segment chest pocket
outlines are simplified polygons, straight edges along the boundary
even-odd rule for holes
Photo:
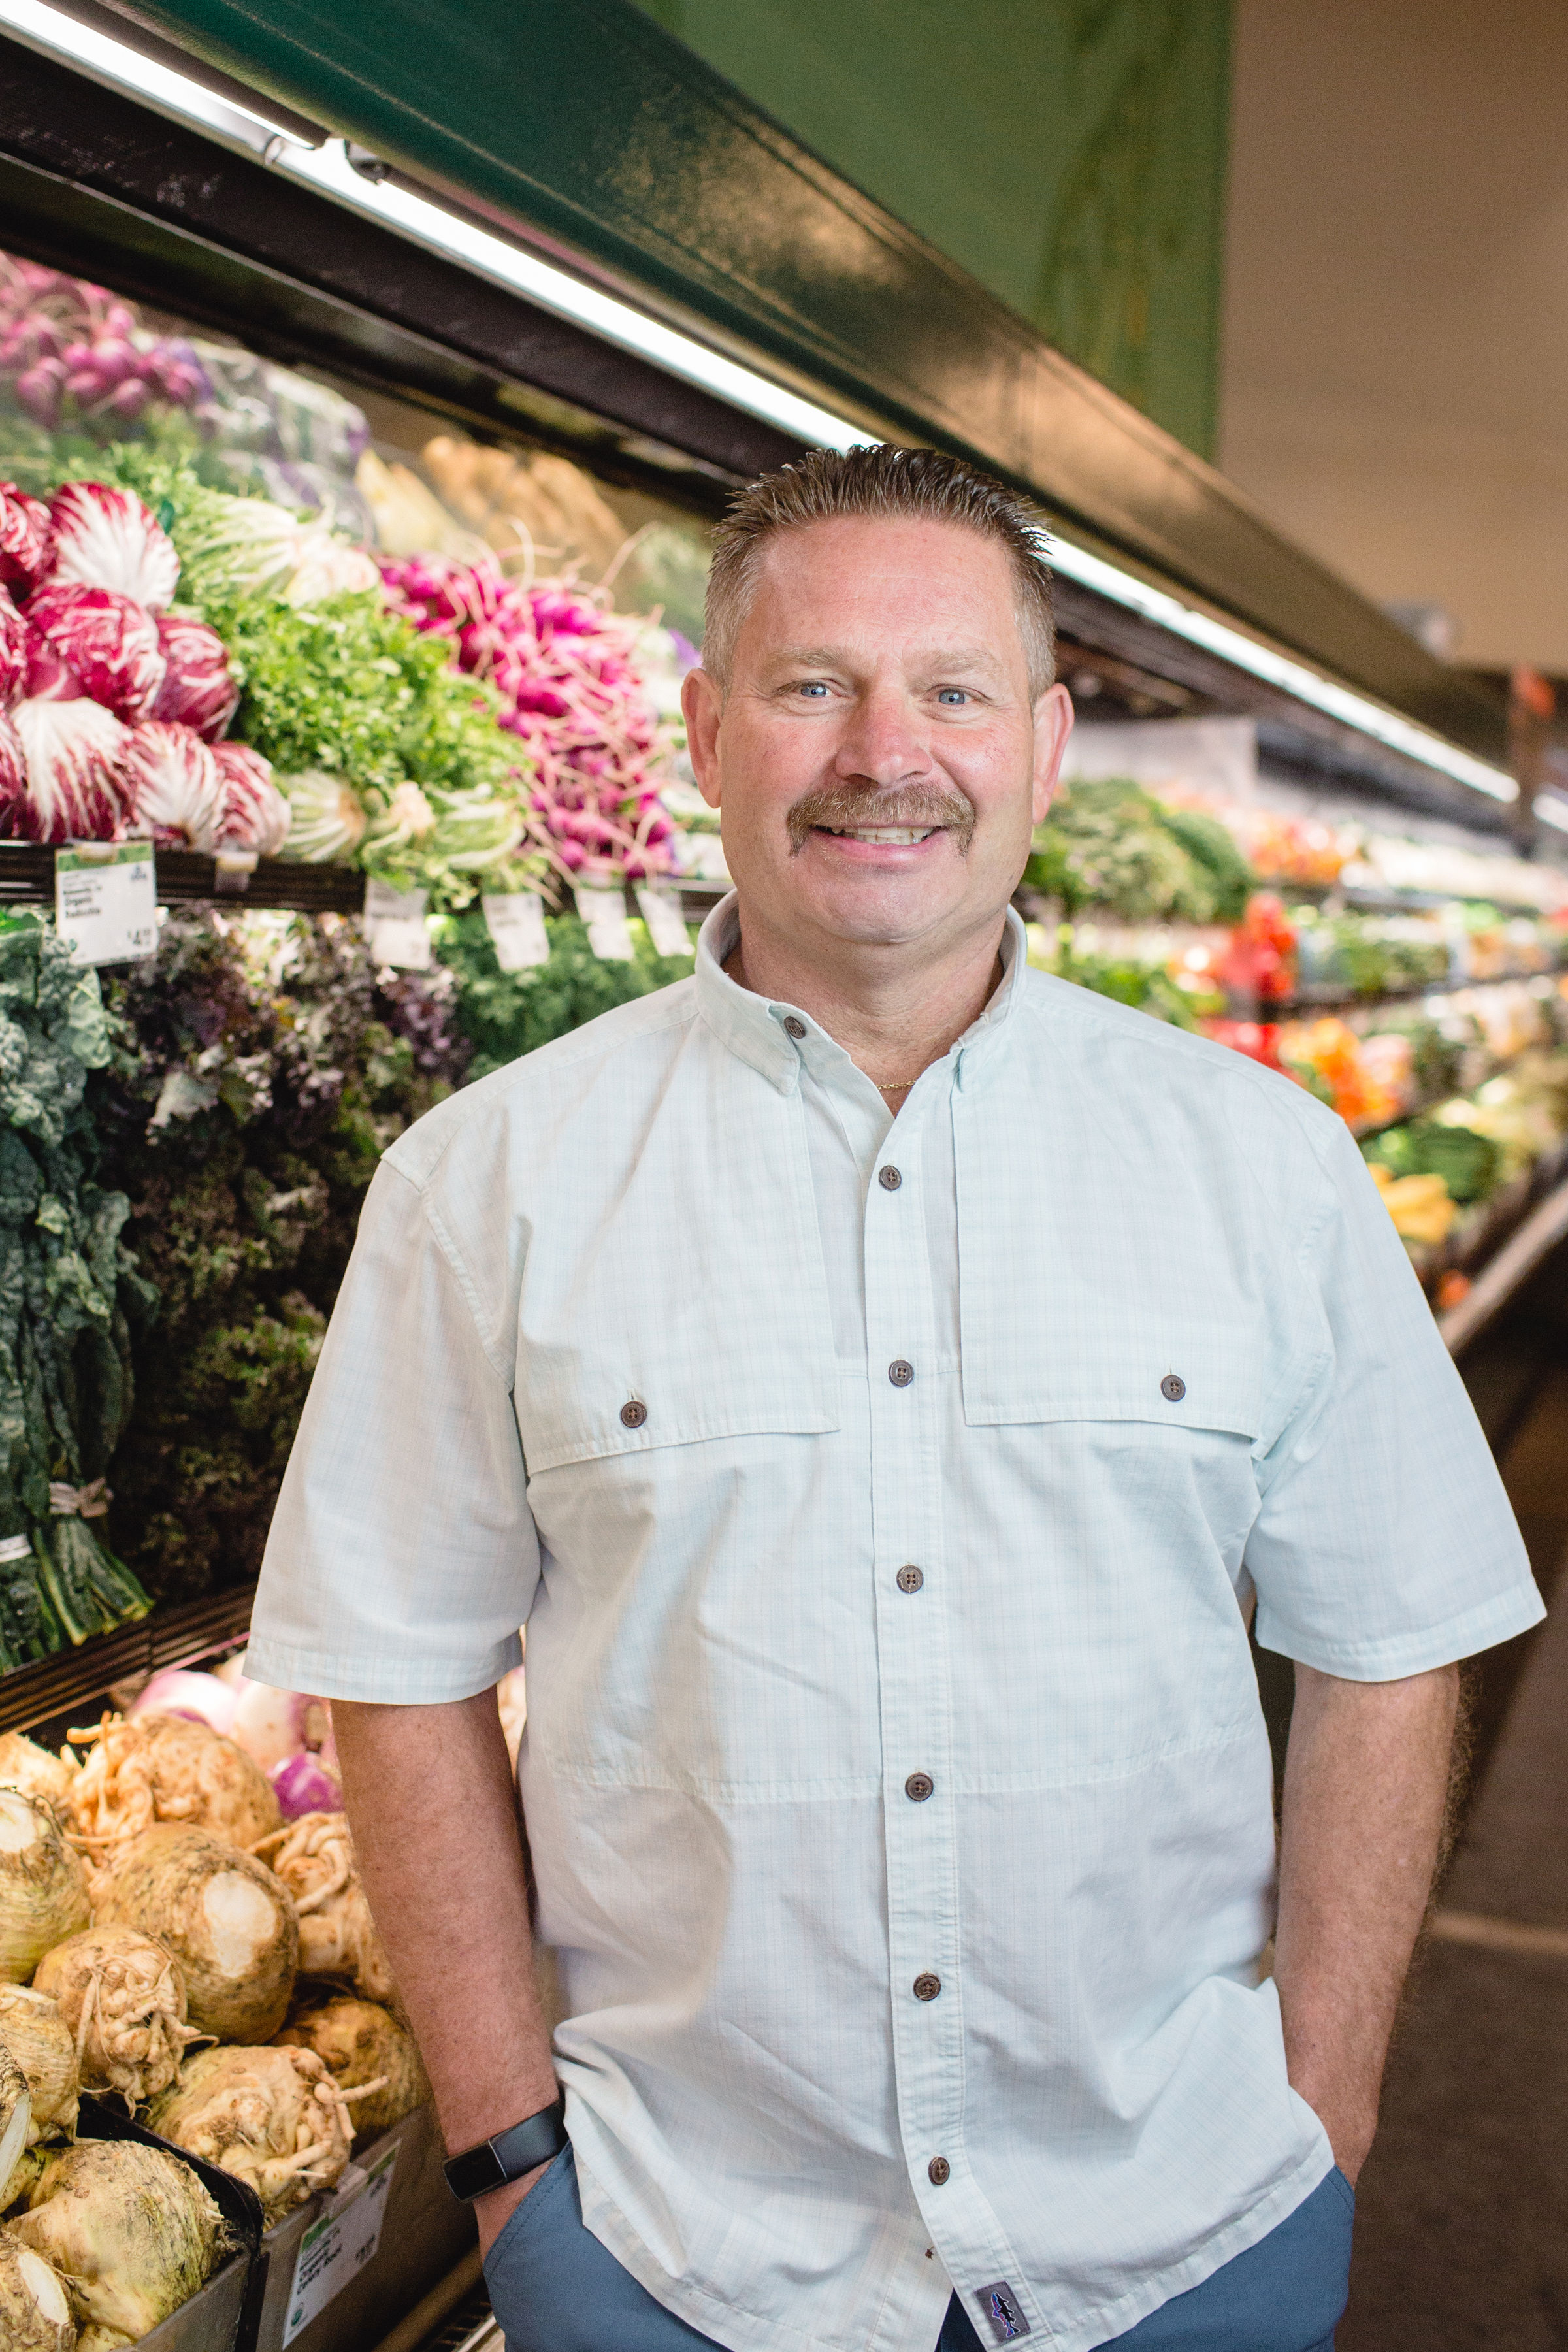
[[[1226,1213],[1215,1168],[1163,1150],[1126,1118],[1092,1120],[1095,1106],[1055,1105],[1078,1129],[1070,1152],[1052,1149],[1061,1126],[1026,1098],[987,1131],[966,1120],[954,1125],[960,1202],[960,1316],[964,1420],[973,1427],[1100,1421],[1267,1442],[1273,1266],[1245,1219]]]
[[[725,1438],[828,1433],[838,1425],[829,1306],[797,1102],[765,1087],[702,1160],[689,1132],[673,1121],[658,1121],[613,1194],[552,1208],[549,1249],[529,1253],[520,1297],[515,1409],[530,1479],[563,1467]]]

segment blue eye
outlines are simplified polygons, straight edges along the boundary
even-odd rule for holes
[[[826,696],[828,689],[824,683],[817,681],[810,681],[801,684],[799,690],[802,695],[809,697]]]
[[[965,690],[954,688],[941,689],[938,696],[939,701],[953,705],[961,705],[967,702],[969,698]]]

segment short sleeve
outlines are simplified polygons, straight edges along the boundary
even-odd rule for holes
[[[252,1622],[247,1671],[260,1680],[334,1698],[426,1704],[464,1698],[491,1685],[521,1659],[519,1633],[538,1582],[539,1557],[509,1378],[486,1351],[465,1284],[427,1214],[420,1189],[395,1166],[384,1161],[368,1192],[356,1242],[290,1455],[268,1538]]]
[[[1245,1555],[1258,1596],[1257,1635],[1261,1645],[1346,1680],[1393,1680],[1454,1662],[1524,1631],[1545,1613],[1491,1453],[1393,1224],[1348,1130],[1336,1124],[1324,1152],[1328,1197],[1304,1245],[1303,1269],[1322,1315],[1321,1341],[1283,1431],[1260,1465],[1261,1505]]]

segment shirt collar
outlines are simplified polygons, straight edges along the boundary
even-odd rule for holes
[[[803,1066],[816,1076],[849,1060],[847,1051],[804,1010],[786,1002],[763,997],[732,982],[722,968],[739,938],[738,895],[732,891],[713,908],[701,927],[697,946],[695,979],[700,1013],[721,1043],[784,1094],[796,1087]],[[1004,974],[984,1009],[951,1051],[954,1081],[967,1091],[983,1083],[1002,1062],[1021,994],[1027,959],[1026,929],[1016,911],[1009,906],[1000,949]]]

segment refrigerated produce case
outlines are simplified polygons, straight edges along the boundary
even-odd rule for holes
[[[1462,1347],[1568,1224],[1568,866],[1508,772],[1506,713],[1270,530],[1230,488],[1074,369],[627,9],[595,4],[517,19],[528,59],[471,87],[471,23],[390,11],[368,47],[349,22],[313,37],[305,11],[0,4],[0,479],[37,501],[85,481],[121,493],[179,558],[177,598],[220,638],[238,702],[207,736],[264,760],[292,821],[281,848],[247,852],[187,801],[159,803],[157,955],[102,969],[107,1027],[78,1051],[82,1200],[122,1202],[95,1309],[138,1384],[105,1448],[69,1465],[77,1517],[142,1596],[103,1579],[97,1621],[35,1529],[43,1613],[0,1677],[0,1726],[58,1740],[173,1665],[215,1668],[240,1649],[270,1502],[375,1155],[445,1090],[689,966],[687,931],[727,887],[721,840],[681,761],[678,682],[700,646],[707,528],[735,484],[818,440],[920,438],[963,448],[1041,498],[1056,519],[1061,667],[1080,709],[1078,761],[1019,892],[1036,963],[1248,1053],[1332,1102],[1356,1131],[1453,1347]],[[404,2166],[398,2260],[300,2335],[301,2346],[474,2336],[474,2275],[428,2179],[433,2143]],[[0,922],[55,905],[57,845],[0,840]],[[333,2201],[325,2192],[289,2222],[293,2245]]]

